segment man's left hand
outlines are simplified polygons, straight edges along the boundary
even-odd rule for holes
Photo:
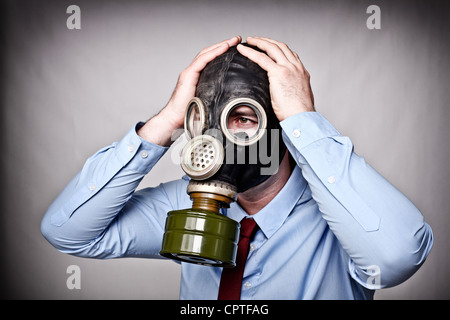
[[[248,37],[246,42],[250,45],[255,46],[266,53],[260,52],[248,47],[239,44],[237,48],[240,53],[259,65],[263,69],[267,71],[270,84],[270,90],[272,106],[277,117],[280,122],[289,117],[297,113],[309,111],[315,111],[314,104],[314,99],[310,84],[310,75],[303,65],[296,52],[292,52],[286,44],[268,38],[254,37]]]

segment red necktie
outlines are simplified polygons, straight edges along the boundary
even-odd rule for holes
[[[240,300],[242,282],[244,269],[249,250],[250,239],[253,236],[257,229],[257,225],[253,218],[242,219],[240,223],[240,236],[236,260],[236,266],[232,268],[224,268],[222,272],[221,280],[219,289],[218,300]]]

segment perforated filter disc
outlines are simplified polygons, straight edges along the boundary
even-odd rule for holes
[[[223,147],[217,139],[207,135],[200,135],[190,140],[183,149],[181,157],[181,167],[191,178],[199,180],[204,180],[214,175],[219,169],[223,162],[224,156],[224,152]]]

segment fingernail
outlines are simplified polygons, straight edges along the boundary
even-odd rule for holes
[[[243,44],[239,43],[237,46],[237,49],[240,50],[242,49],[243,50],[247,49],[246,48]]]

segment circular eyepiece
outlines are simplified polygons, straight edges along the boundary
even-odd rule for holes
[[[196,180],[204,180],[214,175],[219,169],[223,162],[224,156],[224,151],[223,147],[219,141],[211,136],[203,135],[195,137],[188,142],[182,151],[181,158],[181,166],[188,176]]]
[[[267,116],[262,106],[255,100],[247,98],[240,98],[232,101],[223,109],[220,120],[221,128],[227,139],[238,145],[245,146],[253,144],[263,136],[267,125]]]
[[[206,121],[206,110],[204,104],[199,98],[195,97],[191,99],[186,110],[185,118],[184,123],[185,132],[188,139],[191,139],[202,134],[205,129],[207,124]]]

